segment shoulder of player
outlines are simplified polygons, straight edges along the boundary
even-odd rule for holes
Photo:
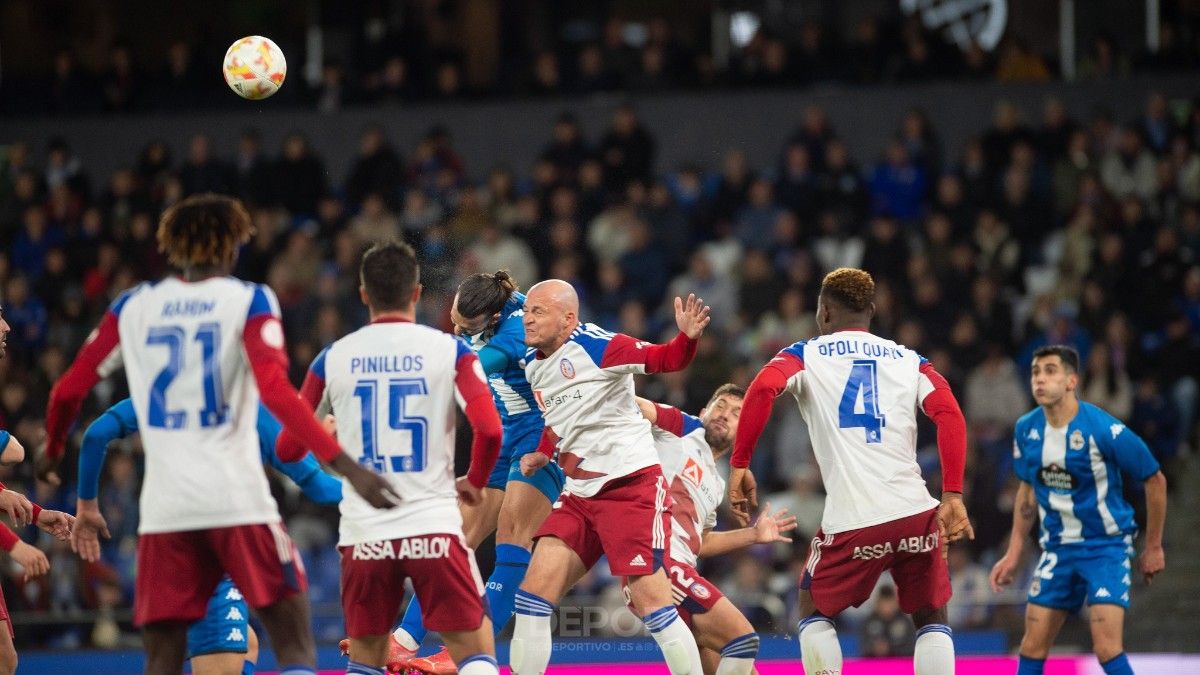
[[[1044,412],[1040,406],[1032,409],[1018,418],[1014,425],[1014,440],[1018,442],[1024,442],[1027,437],[1029,429],[1041,429],[1045,424],[1045,416]]]
[[[146,292],[158,285],[161,282],[142,282],[120,293],[114,301],[110,304],[109,309],[113,314],[119,317],[128,303],[136,297],[147,297]]]

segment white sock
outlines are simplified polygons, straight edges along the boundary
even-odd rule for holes
[[[753,665],[759,648],[760,640],[756,633],[749,633],[732,640],[720,650],[721,656],[715,675],[750,675],[753,669]]]
[[[843,659],[835,628],[831,620],[823,615],[814,615],[802,621],[799,625],[799,640],[803,665],[807,675],[841,675]]]
[[[914,655],[914,669],[915,675],[953,675],[955,671],[954,645],[952,639],[952,631],[948,626],[941,624],[929,624],[917,630]]]
[[[702,675],[703,669],[695,639],[690,629],[680,616],[674,606],[665,606],[641,618],[662,651],[666,662],[673,675]]]
[[[552,649],[551,620],[553,605],[537,595],[518,590],[515,600],[515,622],[513,636],[510,642],[510,666],[514,675],[543,675],[549,663]]]
[[[398,627],[392,634],[399,644],[408,649],[415,651],[419,650],[419,645],[413,637],[402,627]]]
[[[478,654],[464,659],[461,663],[457,664],[459,675],[498,675],[499,671],[497,662],[495,658],[489,655],[483,654]]]

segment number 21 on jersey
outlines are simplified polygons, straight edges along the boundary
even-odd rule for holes
[[[359,463],[380,473],[418,472],[425,469],[428,431],[428,422],[425,417],[414,415],[408,408],[416,398],[429,394],[425,378],[396,378],[383,381],[372,379],[362,379],[357,382],[353,394],[360,399],[363,454]]]
[[[878,388],[877,361],[870,359],[853,360],[849,378],[843,392],[839,406],[839,427],[843,429],[863,428],[865,433],[865,442],[869,444],[877,444],[882,442],[882,430],[886,425],[885,416],[879,411],[878,400]]]

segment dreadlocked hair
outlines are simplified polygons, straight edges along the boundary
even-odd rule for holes
[[[253,220],[241,200],[208,192],[189,197],[169,207],[161,217],[157,234],[159,249],[174,267],[181,269],[220,266],[232,261],[238,248],[254,234]]]
[[[869,273],[861,269],[843,267],[831,271],[824,277],[821,287],[821,294],[827,299],[832,300],[851,312],[863,312],[869,309],[874,298],[875,286],[873,279]]]

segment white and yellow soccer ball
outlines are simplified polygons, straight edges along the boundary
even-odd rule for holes
[[[261,36],[248,36],[235,41],[227,50],[223,64],[223,74],[226,82],[234,92],[245,99],[260,100],[272,96],[281,86],[286,76],[287,66],[283,52],[272,40]]]

